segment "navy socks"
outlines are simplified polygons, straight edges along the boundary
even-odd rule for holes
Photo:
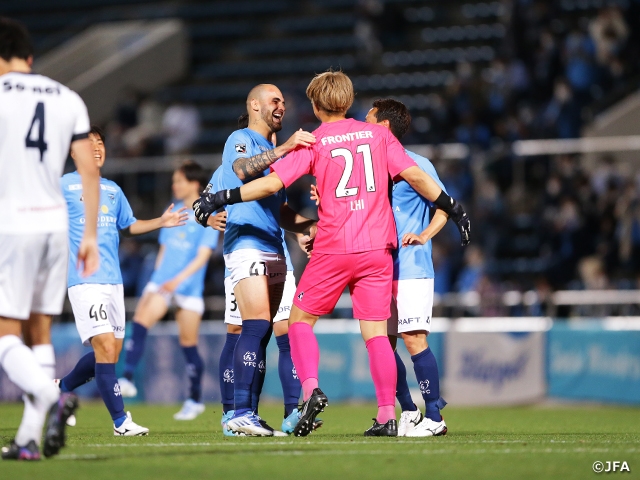
[[[400,356],[396,350],[394,353],[396,362],[397,374],[396,397],[401,405],[402,411],[415,411],[417,408],[412,399],[407,381],[407,373],[406,368]]]
[[[269,329],[260,342],[260,349],[256,361],[257,361],[257,365],[251,389],[251,410],[258,414],[259,401],[266,375],[266,350],[273,331],[272,325],[271,323]]]
[[[84,355],[77,363],[71,372],[61,379],[60,388],[62,392],[70,392],[92,380],[95,376],[95,369],[96,361],[94,350]]]
[[[190,398],[197,403],[201,403],[201,393],[202,391],[201,382],[204,369],[204,364],[199,354],[196,346],[189,347],[182,347],[182,349],[186,363],[186,371],[190,381]]]
[[[219,367],[219,373],[220,389],[223,407],[223,414],[234,409],[234,351],[240,334],[227,333],[226,340],[220,356]]]
[[[238,339],[234,353],[234,400],[236,415],[245,413],[252,410],[252,387],[259,362],[259,354],[262,342],[264,338],[270,330],[271,324],[268,320],[252,319],[254,320],[243,320],[242,331]]]
[[[427,349],[411,357],[414,365],[414,369],[421,393],[425,402],[425,416],[436,422],[441,421],[440,408],[444,408],[444,401],[440,400],[439,381],[439,374],[436,359],[429,346]]]
[[[133,380],[134,372],[144,352],[145,343],[148,330],[143,325],[133,322],[133,333],[131,339],[127,340],[124,377],[131,381]]]
[[[297,406],[299,400],[301,388],[301,384],[291,358],[289,339],[288,333],[276,338],[279,351],[279,356],[278,371],[283,391],[284,405],[284,418],[288,417]]]
[[[95,363],[95,378],[99,392],[116,426],[120,427],[126,418],[123,401],[115,371],[115,364],[109,363]]]

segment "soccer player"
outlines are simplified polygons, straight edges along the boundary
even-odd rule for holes
[[[388,196],[388,177],[401,176],[421,194],[445,210],[458,226],[464,243],[469,242],[469,220],[462,207],[450,197],[407,155],[399,142],[386,128],[345,118],[354,98],[353,84],[344,73],[329,71],[314,77],[306,90],[315,114],[322,124],[314,133],[317,142],[307,147],[302,146],[272,166],[273,173],[238,188],[203,194],[193,207],[200,223],[206,223],[211,214],[223,205],[233,205],[267,197],[287,186],[306,173],[316,176],[318,192],[322,199],[314,244],[314,252],[298,286],[289,322],[289,333],[293,361],[302,384],[304,401],[300,418],[294,430],[295,436],[307,436],[312,430],[315,417],[328,403],[327,397],[318,386],[319,348],[312,328],[320,316],[331,312],[344,288],[348,285],[352,297],[354,316],[359,319],[362,334],[368,350],[370,367],[378,401],[378,413],[372,427],[365,432],[365,436],[396,436],[395,403],[396,372],[394,355],[387,337],[386,322],[390,315],[391,292],[393,273],[391,250],[397,246],[395,226]]]
[[[260,367],[272,330],[272,321],[281,302],[287,269],[283,248],[282,227],[291,231],[307,231],[314,222],[298,215],[287,207],[283,190],[279,189],[267,198],[250,204],[230,206],[227,210],[228,215],[224,240],[224,259],[242,320],[242,328],[235,345],[233,365],[234,379],[234,414],[227,422],[227,427],[233,431],[249,435],[272,436],[274,431],[255,412],[255,400],[264,377]],[[249,92],[246,104],[249,122],[247,128],[241,128],[230,135],[224,147],[220,182],[225,188],[238,187],[255,178],[262,177],[277,159],[301,146],[308,146],[316,140],[309,132],[298,131],[282,145],[274,146],[274,134],[280,131],[286,108],[283,95],[275,85],[258,85]],[[206,226],[207,220],[198,222]]]
[[[127,345],[124,377],[119,379],[122,395],[126,397],[137,396],[137,389],[133,381],[135,369],[142,356],[148,330],[162,318],[173,303],[177,306],[176,317],[179,333],[179,341],[186,363],[186,370],[190,385],[189,396],[178,413],[173,416],[177,420],[192,420],[204,412],[205,406],[201,398],[201,382],[205,364],[198,352],[198,333],[204,308],[203,293],[206,268],[210,258],[218,243],[218,232],[212,229],[203,229],[195,222],[192,210],[188,210],[189,216],[186,225],[170,229],[162,229],[159,238],[160,248],[156,262],[156,267],[135,311],[132,337]],[[198,163],[187,161],[173,173],[172,187],[174,196],[178,201],[176,206],[190,205],[198,198],[206,183],[205,171]]]
[[[82,275],[89,276],[98,269],[97,223],[99,176],[87,137],[90,127],[86,108],[79,95],[47,77],[31,73],[33,49],[28,33],[22,24],[0,16],[0,165],[0,364],[10,380],[25,392],[25,410],[18,432],[9,446],[2,449],[2,458],[8,460],[40,460],[39,448],[44,424],[49,413],[43,448],[44,456],[56,455],[64,445],[66,420],[77,409],[77,397],[72,394],[61,394],[53,382],[55,359],[50,339],[51,316],[60,314],[63,306],[67,261],[67,212],[59,181],[71,144],[78,152],[76,163],[86,195],[85,214],[89,224],[80,243],[77,262],[72,268],[82,268]],[[28,348],[20,338],[21,333],[32,349]]]
[[[69,214],[69,249],[68,292],[78,332],[84,345],[91,346],[93,350],[82,357],[71,372],[59,381],[61,392],[69,392],[95,378],[99,392],[113,420],[115,436],[146,436],[149,430],[134,423],[129,412],[125,412],[123,401],[115,370],[125,335],[125,318],[124,295],[118,253],[120,231],[127,236],[144,234],[163,227],[169,228],[183,225],[189,215],[184,213],[185,207],[173,213],[171,204],[161,217],[150,220],[137,220],[123,192],[116,183],[101,177],[100,182],[100,214],[98,222],[100,259],[100,269],[89,277],[81,277],[74,269],[78,249],[85,224],[82,187],[78,172],[63,175],[61,183]],[[93,125],[89,134],[97,166],[101,169],[106,159],[106,152],[103,132]],[[78,155],[72,147],[71,153],[72,159]]]
[[[436,209],[430,221],[430,209],[434,205],[421,196],[404,180],[397,179],[392,192],[392,205],[397,231],[398,249],[393,252],[392,316],[388,323],[389,339],[395,351],[398,336],[401,336],[411,356],[417,381],[425,403],[425,413],[424,417],[412,401],[406,376],[406,368],[396,350],[397,379],[396,394],[402,408],[398,431],[398,436],[419,437],[445,435],[448,430],[439,410],[447,403],[440,397],[438,365],[436,359],[427,342],[427,337],[430,331],[434,289],[434,271],[431,250],[431,240],[446,224],[449,216],[441,209]],[[364,121],[368,123],[381,125],[389,129],[399,141],[410,127],[411,117],[405,105],[394,99],[375,100]],[[427,159],[410,151],[406,151],[420,169],[432,177],[444,192],[445,189],[432,163]]]

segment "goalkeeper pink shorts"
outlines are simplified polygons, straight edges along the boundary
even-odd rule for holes
[[[390,250],[386,249],[359,253],[345,254],[323,254],[314,252],[303,274],[292,303],[305,312],[319,316],[331,313],[344,290],[348,286],[352,298],[354,318],[361,320],[371,320],[378,321],[387,320],[390,316],[390,311],[393,271],[393,264]]]

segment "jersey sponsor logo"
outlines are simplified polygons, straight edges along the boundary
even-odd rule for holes
[[[278,310],[278,314],[280,314],[286,311],[290,311],[291,309],[291,307],[287,305],[288,306],[280,306]]]
[[[12,84],[10,80],[6,80],[3,84],[3,91],[7,92],[8,91],[14,90],[18,92],[22,92],[27,90],[34,93],[55,94],[60,95],[61,93],[60,85],[56,83],[55,87],[53,86],[42,87],[42,86],[35,85],[28,87],[21,83]]]
[[[407,325],[411,324],[415,322],[417,323],[421,320],[422,316],[417,316],[419,317],[409,317],[401,319],[398,319],[398,324],[401,325]]]
[[[430,393],[429,384],[429,380],[423,380],[425,381],[420,381],[419,386],[420,386],[420,390],[422,394],[428,394]]]
[[[257,147],[263,152],[265,152],[269,150],[267,147],[260,145]]]
[[[68,191],[73,191],[82,190],[82,184],[72,184],[68,185]]]
[[[101,212],[105,214],[109,213],[109,209],[106,204],[105,206],[104,203],[101,207]]]
[[[322,145],[332,144],[336,143],[349,142],[358,139],[373,138],[373,134],[372,131],[359,131],[357,132],[351,132],[341,135],[329,136],[321,138]]]
[[[102,184],[100,186],[101,189],[106,191],[117,192],[117,189],[111,186]]]
[[[246,153],[246,144],[236,144],[235,147],[236,152],[239,153],[243,154]]]
[[[234,383],[234,370],[232,369],[226,369],[223,374],[223,379],[224,383]]]

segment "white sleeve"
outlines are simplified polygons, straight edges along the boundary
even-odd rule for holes
[[[74,126],[72,138],[72,141],[79,140],[87,137],[91,127],[87,109],[84,102],[76,92],[71,91],[73,110],[75,114]]]

